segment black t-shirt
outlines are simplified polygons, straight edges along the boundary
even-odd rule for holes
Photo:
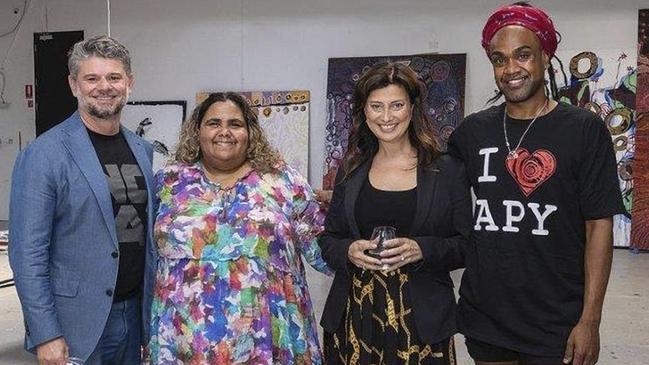
[[[355,206],[355,215],[361,237],[363,239],[369,240],[374,227],[381,226],[391,226],[396,228],[396,237],[408,237],[412,222],[414,218],[417,199],[417,187],[404,191],[389,191],[379,190],[373,187],[370,182],[368,177],[361,188]]]
[[[590,111],[561,103],[545,116],[539,117],[529,130],[520,147],[524,149],[515,160],[508,160],[503,130],[504,103],[467,117],[452,135],[449,144],[449,152],[464,161],[471,184],[477,199],[474,214],[474,228],[460,291],[459,312],[459,329],[465,336],[520,352],[550,356],[562,356],[569,333],[580,318],[583,306],[584,282],[585,221],[612,216],[624,212],[616,169],[616,163],[610,135],[602,120]],[[531,121],[507,119],[507,132],[512,150]]]
[[[148,199],[145,180],[135,158],[122,133],[111,136],[101,135],[88,130],[89,135],[106,176],[111,196],[119,248],[119,268],[114,298],[115,303],[140,293],[143,281],[147,220],[146,207]]]

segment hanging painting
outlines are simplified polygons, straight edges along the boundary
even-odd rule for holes
[[[636,116],[636,150],[635,159],[633,164],[634,182],[633,211],[633,219],[630,244],[632,248],[639,250],[649,250],[649,9],[639,10],[637,75]]]
[[[626,213],[614,216],[614,246],[619,247],[629,247],[631,227],[632,198],[634,187],[632,164],[635,152],[635,143],[636,121],[635,115],[636,97],[636,76],[635,50],[628,50],[568,51],[558,52],[558,57],[564,61],[564,65],[568,65],[570,79],[569,86],[560,89],[561,101],[589,109],[599,115],[604,121],[611,135],[616,156],[619,181]]]
[[[154,149],[153,164],[154,173],[161,168],[174,151],[179,138],[180,129],[186,116],[186,101],[136,101],[134,102],[128,102],[122,111],[122,124],[138,135],[151,143]]]
[[[310,93],[308,90],[294,90],[292,91],[262,91],[240,92],[247,100],[258,117],[260,124],[272,146],[278,150],[286,162],[307,178],[308,174]],[[202,102],[210,94],[206,92],[201,92],[196,95],[197,103]]]
[[[356,83],[363,73],[367,71],[373,64],[385,61],[400,62],[406,64],[416,72],[428,91],[426,103],[428,108],[427,112],[434,124],[436,134],[441,148],[445,150],[448,139],[451,133],[464,117],[465,74],[466,64],[466,54],[421,54],[414,55],[371,57],[339,58],[329,59],[328,68],[327,97],[327,120],[325,142],[325,158],[323,180],[323,189],[332,189],[337,169],[346,150],[349,131],[351,124],[351,96]]]

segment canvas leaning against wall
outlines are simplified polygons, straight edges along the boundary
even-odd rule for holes
[[[633,249],[644,250],[649,250],[649,9],[639,10],[638,26],[639,24],[638,35],[637,80],[636,107],[636,152],[633,167],[634,176],[633,217],[630,245]]]
[[[309,90],[294,90],[290,91],[259,91],[237,92],[247,99],[254,112],[257,114],[260,124],[272,146],[277,149],[286,162],[306,178],[308,177],[310,94]],[[196,98],[197,104],[205,100],[210,92],[198,92]]]
[[[619,247],[628,247],[630,242],[634,185],[632,165],[635,153],[636,120],[635,115],[636,93],[636,67],[635,50],[631,49],[621,50],[574,51],[561,51],[556,54],[563,62],[569,72],[569,86],[560,89],[561,101],[589,109],[600,116],[604,121],[611,135],[616,157],[620,187],[625,208],[625,213],[614,216],[614,246]]]
[[[343,58],[329,58],[328,67],[327,98],[327,118],[325,142],[325,158],[323,180],[323,189],[332,189],[337,169],[346,150],[348,137],[352,119],[351,110],[351,96],[356,83],[361,76],[365,72],[375,63],[386,61],[405,63],[416,72],[428,91],[426,102],[428,108],[427,112],[434,124],[436,134],[441,148],[445,150],[448,139],[453,130],[457,127],[464,117],[464,106],[466,62],[466,54],[421,54],[414,55]]]
[[[122,124],[127,128],[152,144],[154,149],[153,162],[154,173],[163,167],[166,161],[174,151],[178,142],[181,127],[186,115],[186,101],[135,101],[127,103],[122,112]]]

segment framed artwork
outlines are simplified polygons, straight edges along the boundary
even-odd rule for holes
[[[589,109],[600,116],[604,121],[611,135],[616,156],[620,187],[625,208],[625,213],[614,216],[614,246],[619,247],[629,247],[632,222],[632,208],[634,204],[634,169],[632,169],[636,145],[636,86],[637,78],[635,52],[632,48],[624,50],[572,51],[561,51],[556,54],[568,68],[570,80],[568,85],[560,90],[561,101]]]
[[[427,112],[433,122],[440,146],[444,151],[449,136],[462,120],[464,116],[464,105],[466,69],[466,54],[420,54],[413,55],[342,58],[331,58],[328,62],[327,99],[327,114],[325,144],[325,158],[323,178],[323,189],[332,189],[338,167],[347,149],[347,141],[352,121],[351,97],[356,83],[363,74],[375,63],[386,61],[405,63],[416,72],[428,91],[426,102],[428,108]]]
[[[134,101],[127,103],[122,112],[122,124],[129,129],[144,139],[152,143],[154,150],[154,154],[153,163],[154,173],[162,167],[168,158],[174,151],[178,142],[181,126],[186,117],[186,113],[187,105],[186,101]]]
[[[636,250],[649,250],[649,9],[639,10],[638,27],[637,85],[636,102],[636,115],[635,158],[633,164],[633,172],[634,186],[632,211],[633,217],[631,231],[630,247]]]
[[[253,110],[257,115],[260,124],[272,146],[277,149],[286,162],[308,179],[309,144],[310,91],[306,90],[292,90],[290,91],[255,91],[237,92],[246,98]],[[196,98],[197,104],[205,100],[210,92],[198,92]]]

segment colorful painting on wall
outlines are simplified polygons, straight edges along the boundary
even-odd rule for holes
[[[122,111],[122,124],[141,137],[152,143],[154,150],[153,166],[154,172],[160,169],[173,152],[179,139],[180,128],[186,116],[186,101],[135,101],[133,102],[128,102]]]
[[[570,60],[569,64],[565,62],[570,71],[570,86],[560,89],[561,101],[587,108],[599,115],[604,121],[611,135],[615,151],[618,168],[618,174],[623,201],[626,211],[614,217],[614,246],[619,247],[628,247],[630,243],[634,185],[632,164],[634,158],[636,145],[635,141],[636,129],[635,109],[636,103],[636,72],[635,50],[600,50],[596,52],[584,51],[564,51],[558,52],[558,57],[563,60]]]
[[[240,92],[249,102],[253,110],[257,113],[260,124],[270,142],[280,153],[286,162],[308,179],[309,132],[310,94],[309,90],[294,90],[292,91],[260,91]],[[197,103],[203,102],[210,92],[201,92],[196,95]]]
[[[466,62],[466,54],[422,54],[414,55],[371,57],[339,58],[329,59],[328,68],[327,97],[327,118],[325,146],[325,158],[323,180],[323,189],[332,189],[337,169],[346,150],[348,137],[352,119],[351,112],[351,97],[354,87],[360,76],[376,63],[385,61],[400,62],[406,64],[416,71],[428,90],[427,102],[428,112],[434,124],[440,146],[445,149],[448,138],[457,125],[461,122],[464,116],[464,106]]]
[[[633,249],[642,250],[649,250],[649,9],[639,10],[637,74],[636,117],[636,152],[633,167],[634,180],[633,217],[630,245]]]

